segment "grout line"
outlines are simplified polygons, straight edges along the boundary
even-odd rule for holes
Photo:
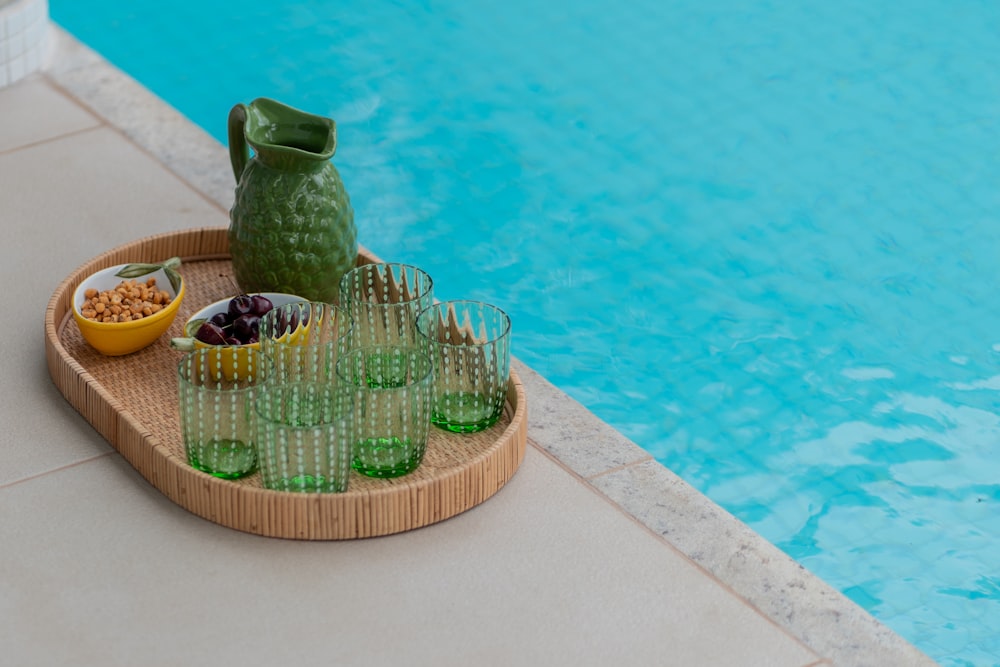
[[[67,464],[22,478],[13,481],[0,484],[0,490],[5,489],[25,483],[53,474],[57,473],[96,461],[114,456],[118,453],[114,451],[109,452],[93,456],[73,463]]]
[[[0,156],[15,154],[23,150],[29,150],[36,147],[57,142],[69,137],[78,136],[105,128],[110,127],[102,124],[80,129],[68,131],[62,134],[19,145],[8,149],[0,149]]]
[[[228,214],[229,210],[224,204],[208,194],[191,179],[190,175],[186,174],[164,161],[161,156],[156,154],[146,143],[136,138],[119,123],[110,118],[86,101],[65,87],[62,83],[46,73],[44,77],[52,87],[96,118],[101,126],[119,135],[130,145],[148,157],[173,177],[177,179],[194,194],[219,211]],[[68,133],[62,136],[70,136],[76,133]]]
[[[654,461],[656,460],[651,454],[634,461],[616,466],[594,474],[580,478],[589,482],[600,478],[626,469],[637,465]]]

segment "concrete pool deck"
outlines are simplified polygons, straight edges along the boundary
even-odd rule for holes
[[[299,542],[251,536],[201,519],[175,505],[141,477],[58,393],[44,366],[42,315],[53,290],[73,269],[109,248],[160,232],[226,224],[234,185],[226,148],[56,26],[46,67],[0,90],[0,218],[10,236],[2,248],[5,281],[16,309],[3,321],[3,434],[0,438],[0,521],[4,554],[0,566],[0,638],[5,662],[15,665],[262,664],[294,658],[349,665],[766,665],[797,667],[820,665],[930,665],[934,662],[702,495],[529,368],[516,364],[529,400],[529,443],[524,462],[512,480],[487,502],[447,521],[403,534],[344,542]]]

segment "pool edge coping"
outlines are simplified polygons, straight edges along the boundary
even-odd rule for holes
[[[866,666],[937,664],[872,615],[805,568],[653,458],[650,454],[517,359],[513,361],[530,400],[528,441],[671,548],[682,554],[768,619],[832,664]],[[51,56],[40,74],[154,157],[190,187],[222,210],[229,210],[234,188],[228,149],[165,102],[53,22]],[[580,442],[594,443],[582,449]]]

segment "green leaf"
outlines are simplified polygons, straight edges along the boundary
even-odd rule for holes
[[[196,319],[190,321],[185,327],[184,332],[186,336],[190,337],[194,337],[198,330],[204,323],[208,321],[207,319]]]
[[[161,264],[143,263],[137,263],[129,264],[125,266],[115,274],[118,277],[129,279],[141,277],[162,269],[167,277],[173,289],[175,294],[179,293],[181,282],[181,276],[176,270],[181,264],[181,259],[178,257],[172,257]]]
[[[181,278],[179,274],[172,269],[164,267],[164,271],[175,293],[175,294],[179,293],[181,284]]]
[[[170,339],[170,348],[177,350],[187,352],[193,351],[195,348],[194,338],[190,337],[175,337]]]
[[[125,266],[115,274],[118,277],[126,278],[128,279],[140,277],[156,271],[160,269],[161,265],[155,264],[134,263]]]

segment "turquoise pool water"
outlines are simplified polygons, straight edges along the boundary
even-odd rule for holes
[[[705,493],[944,665],[1000,665],[1000,326],[996,294],[1000,272],[1000,8],[991,2],[854,0],[793,3],[678,0],[535,2],[243,2],[236,17],[209,3],[50,2],[52,18],[225,143],[225,119],[231,105],[265,95],[338,120],[339,146],[335,161],[352,196],[363,243],[385,258],[418,264],[434,275],[438,296],[482,298],[507,308],[515,323],[514,353]]]

